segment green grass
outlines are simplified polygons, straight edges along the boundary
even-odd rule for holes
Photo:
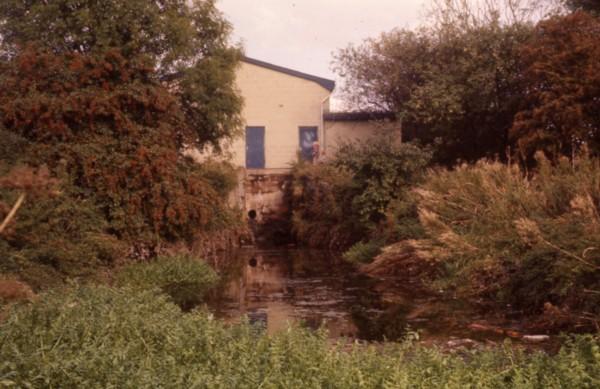
[[[527,355],[507,347],[490,351],[468,352],[459,356],[443,353],[435,349],[420,347],[409,342],[387,346],[384,350],[362,346],[344,349],[331,346],[323,333],[296,328],[270,337],[247,324],[226,326],[203,311],[184,312],[164,295],[155,290],[87,286],[64,291],[53,291],[43,295],[34,303],[14,308],[0,327],[0,386],[10,387],[63,388],[69,387],[102,388],[108,387],[131,388],[154,387],[179,388],[459,388],[591,388],[600,386],[600,343],[597,336],[581,336],[568,341],[560,353],[554,356],[538,353]]]
[[[138,263],[126,266],[117,273],[116,282],[117,286],[127,286],[140,290],[158,289],[170,296],[175,303],[185,309],[189,309],[201,303],[207,292],[217,284],[218,277],[214,270],[202,260],[185,255],[177,256],[162,256],[150,262]]]

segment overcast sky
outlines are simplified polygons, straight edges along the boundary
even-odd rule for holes
[[[419,24],[425,14],[424,5],[428,0],[217,0],[217,5],[234,26],[234,40],[243,42],[247,56],[326,78],[336,79],[330,68],[333,50],[347,46],[349,42],[357,43],[368,37],[374,37],[395,27],[411,27]]]

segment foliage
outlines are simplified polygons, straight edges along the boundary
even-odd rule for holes
[[[372,240],[368,242],[358,242],[351,246],[348,250],[344,252],[343,257],[347,261],[359,264],[364,263],[368,263],[372,261],[372,259],[381,253],[381,249],[385,243],[376,240]]]
[[[23,156],[22,154],[25,150],[27,146],[27,140],[15,133],[7,131],[3,126],[0,120],[0,136],[3,141],[0,144],[0,167],[0,174],[4,174],[19,164]]]
[[[332,163],[335,166],[350,173],[356,186],[355,196],[352,200],[351,209],[360,216],[363,224],[378,223],[384,219],[386,211],[390,202],[401,197],[406,189],[418,181],[431,159],[431,153],[426,149],[420,148],[417,144],[409,143],[400,143],[389,137],[375,137],[364,142],[342,144],[338,149]]]
[[[181,81],[171,91],[177,98],[179,107],[193,135],[190,143],[202,147],[207,144],[219,148],[221,139],[233,136],[240,123],[241,100],[234,87],[235,68],[239,57],[239,49],[230,46],[228,40],[231,27],[216,8],[214,0],[196,0],[191,2],[180,0],[163,0],[159,1],[137,0],[124,1],[112,0],[99,2],[90,0],[81,1],[65,0],[48,1],[38,0],[24,2],[19,0],[8,0],[0,2],[0,24],[1,48],[7,58],[11,59],[19,55],[24,46],[31,44],[58,55],[99,55],[116,50],[129,61],[142,57],[156,73],[147,75],[155,80],[172,79],[176,73]]]
[[[110,266],[125,253],[124,247],[116,238],[108,233],[108,223],[93,203],[61,193],[60,195],[40,197],[25,202],[17,215],[15,220],[0,238],[0,273],[13,274],[36,290],[59,284],[69,278],[93,277],[99,268]],[[0,191],[1,199],[15,199],[16,195],[8,191]],[[4,210],[0,210],[0,218],[2,218]]]
[[[367,239],[373,234],[381,235],[376,230],[386,219],[400,221],[410,214],[409,210],[398,208],[398,217],[391,216],[388,211],[390,203],[395,202],[399,204],[408,192],[410,185],[418,181],[430,159],[430,152],[412,143],[400,144],[386,137],[372,139],[362,143],[348,143],[340,146],[334,158],[326,163],[316,165],[298,164],[293,171],[294,183],[292,204],[294,233],[302,241],[314,247],[346,248],[356,242]]]
[[[376,109],[396,112],[403,122],[403,135],[406,140],[414,138],[436,146],[435,160],[447,164],[453,164],[457,159],[471,161],[487,156],[505,155],[510,144],[508,132],[520,100],[519,58],[521,45],[531,34],[532,26],[524,16],[505,23],[502,12],[493,7],[480,16],[470,8],[453,7],[468,2],[446,1],[433,25],[413,30],[397,29],[365,41],[359,46],[350,45],[336,54],[336,70],[344,79],[344,92],[353,107],[361,109]]]
[[[5,88],[0,91],[0,119],[7,131],[27,140],[29,146],[24,153],[30,165],[48,164],[53,174],[63,176],[72,196],[91,200],[108,221],[111,229],[118,236],[136,244],[142,242],[152,247],[162,240],[171,241],[182,239],[190,241],[197,230],[214,228],[222,218],[215,215],[226,214],[226,208],[219,193],[214,190],[203,169],[180,153],[183,142],[191,136],[184,133],[184,118],[175,99],[167,89],[152,79],[153,70],[142,60],[128,60],[117,50],[100,55],[67,54],[59,56],[31,48],[18,55],[8,72],[0,77]]]
[[[358,224],[347,206],[351,203],[355,190],[351,175],[328,164],[313,165],[300,162],[292,170],[293,183],[292,187],[292,230],[297,239],[310,247],[334,248],[347,247],[366,233],[365,227]]]
[[[386,218],[379,229],[384,236],[387,242],[396,242],[409,239],[419,239],[425,237],[425,232],[420,223],[418,218],[417,197],[413,191],[414,185],[411,185],[411,189],[405,191],[402,195],[390,202],[386,214]]]
[[[199,304],[205,295],[218,282],[218,277],[214,270],[202,260],[184,255],[177,256],[161,256],[151,261],[127,265],[117,273],[116,279],[117,285],[143,290],[159,289],[170,296],[176,304],[185,309],[189,309]]]
[[[406,387],[494,388],[597,387],[600,374],[600,357],[597,337],[586,336],[570,339],[555,357],[539,352],[528,354],[509,347],[485,351],[465,351],[465,356],[444,354],[434,349],[424,348],[407,343],[378,350],[374,347],[356,345],[345,350],[330,345],[322,334],[299,329],[291,329],[270,337],[245,324],[226,326],[200,311],[185,314],[165,297],[149,291],[137,292],[131,289],[112,289],[105,287],[82,287],[67,293],[53,292],[41,297],[37,302],[14,309],[0,327],[0,382],[5,386],[28,387],[156,387],[251,388],[259,387],[288,388],[321,387],[337,388]]]
[[[237,187],[238,183],[237,175],[235,167],[230,162],[219,161],[208,159],[200,163],[199,173],[204,179],[210,182],[211,186],[218,194],[224,198],[226,197]]]
[[[421,222],[433,242],[429,249],[430,258],[438,262],[443,272],[439,285],[452,288],[460,295],[480,299],[484,302],[504,307],[509,304],[515,309],[528,313],[539,313],[545,310],[556,315],[553,319],[559,321],[561,313],[588,326],[600,316],[600,250],[600,161],[581,156],[572,162],[562,158],[555,166],[539,155],[537,172],[530,179],[516,166],[508,166],[495,162],[480,162],[473,166],[463,165],[452,171],[438,170],[431,172],[425,182],[417,191],[420,198],[418,205]]]
[[[564,0],[568,8],[574,11],[578,10],[582,10],[597,14],[600,13],[600,2],[597,0]]]
[[[531,158],[537,150],[543,150],[552,155],[572,155],[585,147],[594,154],[600,155],[600,75],[600,46],[597,39],[600,34],[600,20],[583,12],[577,12],[573,14],[554,18],[540,22],[531,38],[521,50],[524,63],[523,88],[525,90],[524,103],[516,117],[510,135],[517,143],[524,157]]]
[[[217,150],[222,141],[233,136],[240,123],[241,100],[234,86],[235,68],[241,51],[228,41],[231,28],[212,1],[109,1],[35,0],[27,2],[8,0],[0,3],[0,114],[1,156],[0,177],[19,166],[35,170],[47,165],[50,178],[60,182],[57,193],[32,204],[28,194],[23,205],[9,225],[10,233],[0,241],[3,258],[2,270],[14,273],[36,288],[53,284],[62,279],[89,275],[100,266],[114,263],[117,252],[122,253],[122,240],[132,248],[128,255],[153,256],[163,245],[183,241],[189,245],[198,234],[208,235],[229,226],[238,217],[226,204],[227,191],[234,179],[227,168],[213,164],[200,166],[184,156],[184,149],[212,145]],[[24,194],[9,188],[0,193],[0,216],[6,216],[7,204],[21,204]]]

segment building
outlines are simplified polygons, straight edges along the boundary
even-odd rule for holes
[[[292,164],[300,158],[311,161],[316,158],[321,160],[333,156],[340,142],[365,139],[383,131],[397,131],[400,138],[400,128],[393,115],[385,113],[349,112],[330,112],[330,97],[335,87],[334,81],[250,58],[244,57],[237,71],[236,84],[244,100],[243,117],[245,124],[244,134],[233,142],[230,149],[232,161],[240,170],[240,184],[234,200],[254,218],[255,214],[259,221],[276,218],[286,211],[284,195]]]
[[[322,78],[250,58],[244,57],[237,73],[237,86],[244,99],[243,117],[245,122],[244,135],[236,140],[232,147],[233,162],[238,166],[247,169],[251,173],[276,174],[289,171],[291,165],[300,158],[312,161],[316,142],[319,149],[319,157],[333,155],[337,146],[342,141],[366,139],[380,131],[399,131],[399,127],[394,120],[394,116],[386,113],[367,113],[363,112],[335,113],[330,112],[330,97],[335,87],[335,81]]]

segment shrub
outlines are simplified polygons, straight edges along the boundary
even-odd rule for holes
[[[357,242],[346,251],[343,255],[343,257],[346,261],[359,264],[364,263],[368,263],[372,261],[372,259],[381,253],[381,249],[384,244],[382,241],[372,240],[368,242]]]
[[[136,289],[149,290],[156,288],[170,296],[176,304],[185,309],[189,309],[199,304],[205,295],[218,282],[218,277],[214,270],[203,261],[189,256],[181,255],[172,257],[159,257],[153,261],[128,265],[119,271],[116,278],[118,285],[131,287]]]
[[[129,388],[152,387],[249,388],[264,387],[279,388],[325,387],[330,388],[422,387],[485,388],[597,387],[600,367],[599,339],[591,335],[570,339],[556,356],[550,356],[540,352],[527,354],[508,347],[485,351],[465,351],[464,356],[444,354],[435,349],[421,347],[407,343],[380,348],[356,345],[345,349],[329,345],[323,333],[291,328],[270,338],[245,324],[226,326],[201,310],[185,314],[166,298],[151,291],[102,287],[79,287],[67,293],[55,291],[43,296],[35,303],[14,308],[6,320],[0,324],[0,382],[3,386],[26,387],[118,387]]]
[[[315,165],[300,163],[293,168],[292,209],[292,232],[300,242],[312,247],[330,248],[334,249],[347,247],[367,233],[363,225],[357,223],[355,217],[348,205],[351,201],[355,188],[350,175],[327,164]]]
[[[95,276],[99,268],[111,266],[125,251],[122,243],[108,232],[109,224],[91,201],[74,198],[63,191],[56,195],[26,199],[13,221],[0,237],[0,273],[13,274],[31,286],[35,291],[57,285],[70,278],[87,278]],[[13,204],[18,194],[9,190],[0,190],[0,201],[5,200],[9,204]],[[5,215],[0,202],[0,220]]]
[[[438,170],[431,172],[423,185],[418,189],[420,221],[434,243],[430,255],[438,260],[444,275],[440,280],[463,296],[481,298],[488,302],[504,306],[509,303],[515,308],[531,313],[554,307],[560,308],[554,312],[578,313],[572,316],[589,323],[597,320],[600,310],[600,193],[600,161],[581,156],[571,162],[565,159],[553,164],[538,154],[538,169],[530,179],[518,167],[492,162],[480,162],[473,166],[461,166],[452,171]]]
[[[200,128],[190,128],[184,120],[187,111],[172,91],[159,82],[155,69],[148,65],[146,57],[129,57],[115,48],[102,53],[58,53],[27,47],[10,61],[6,71],[0,73],[0,81],[4,86],[0,91],[0,121],[5,130],[13,135],[11,142],[27,141],[23,159],[31,166],[47,165],[53,176],[58,176],[74,190],[68,193],[76,198],[90,200],[107,221],[114,235],[136,247],[158,248],[161,244],[181,241],[192,242],[198,232],[222,227],[222,215],[227,213],[224,192],[229,184],[222,174],[209,167],[204,168],[183,156],[184,144],[195,144]],[[216,127],[205,130],[213,134],[225,129]]]
[[[384,220],[389,204],[394,200],[401,198],[411,186],[419,181],[431,159],[431,152],[413,143],[400,143],[392,137],[384,136],[370,139],[365,142],[352,142],[341,144],[331,164],[341,169],[349,172],[356,187],[355,195],[352,199],[351,208],[360,218],[360,222],[366,225],[376,224]]]
[[[238,180],[235,167],[230,162],[211,160],[213,159],[207,159],[201,163],[199,167],[200,175],[204,177],[210,184],[213,189],[221,196],[225,199],[235,189],[238,184]]]
[[[410,187],[419,181],[431,157],[431,152],[411,143],[399,144],[389,137],[373,138],[363,143],[348,143],[341,145],[335,157],[326,163],[316,165],[298,164],[293,170],[294,181],[292,206],[293,210],[293,231],[300,241],[315,247],[346,248],[359,241],[368,239],[372,237],[386,239],[404,232],[394,230],[396,221],[401,225],[414,225],[417,219],[416,208],[409,194]],[[412,236],[408,228],[405,232]]]

